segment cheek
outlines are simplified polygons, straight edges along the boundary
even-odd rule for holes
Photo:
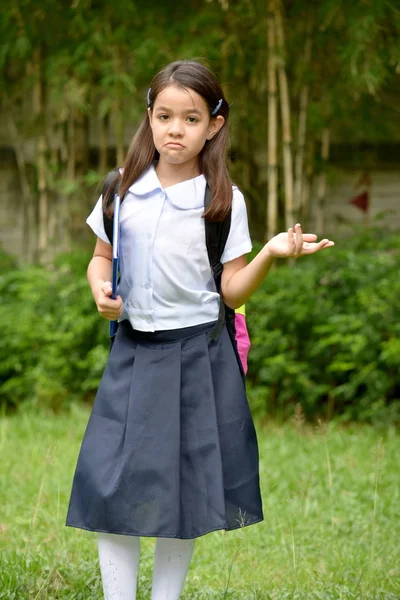
[[[198,131],[197,130],[193,136],[196,140],[198,145],[204,145],[205,141],[206,143],[208,132],[209,131],[205,129],[201,129],[203,130]]]

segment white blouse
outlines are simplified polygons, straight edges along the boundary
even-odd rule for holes
[[[203,175],[162,189],[154,167],[150,166],[130,188],[121,205],[120,218],[120,266],[121,278],[118,291],[124,302],[124,311],[120,320],[129,319],[133,328],[142,331],[150,331],[176,329],[214,321],[218,318],[219,306],[219,295],[216,290],[207,253],[203,215],[206,181]],[[249,232],[245,200],[237,187],[233,187],[232,220],[228,239],[220,262],[225,263],[249,252],[252,248]],[[86,221],[96,235],[109,244],[103,225],[102,200],[101,196]]]

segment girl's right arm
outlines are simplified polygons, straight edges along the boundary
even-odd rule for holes
[[[97,237],[97,240],[93,256],[88,266],[87,273],[87,277],[99,312],[101,316],[109,320],[116,320],[121,316],[123,309],[123,302],[120,296],[115,299],[111,299],[112,289],[111,283],[112,269],[112,246]]]

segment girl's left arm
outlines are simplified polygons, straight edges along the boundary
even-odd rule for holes
[[[249,298],[260,286],[268,272],[275,258],[280,257],[284,258],[297,257],[308,254],[312,254],[320,250],[333,246],[334,242],[327,239],[316,242],[317,236],[313,234],[302,234],[301,225],[297,224],[294,229],[290,228],[287,233],[280,233],[268,242],[248,265],[245,256],[241,256],[224,264],[221,282],[221,292],[225,303],[232,308],[237,308],[246,303]]]

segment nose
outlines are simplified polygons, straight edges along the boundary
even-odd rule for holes
[[[179,137],[183,135],[183,127],[180,118],[170,119],[170,121],[168,133],[172,136],[176,137],[175,136]]]

